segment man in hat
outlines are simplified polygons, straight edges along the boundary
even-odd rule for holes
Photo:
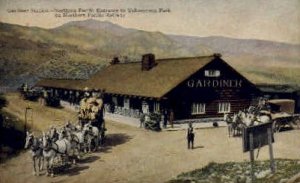
[[[89,104],[93,104],[91,103],[96,102],[97,97],[96,96],[97,94],[95,89],[93,90],[92,91],[91,95],[88,99],[87,101]]]
[[[92,103],[91,104],[90,117],[91,123],[93,126],[97,126],[98,128],[97,121],[97,116],[99,111],[98,107],[98,103],[95,101]]]
[[[172,129],[173,127],[174,113],[174,112],[171,108],[169,115],[169,122],[171,126]]]
[[[55,127],[53,126],[51,126],[50,129],[50,138],[52,142],[56,142],[59,138],[59,135]]]
[[[168,117],[168,113],[167,109],[164,109],[163,112],[163,128],[166,128],[167,127]]]
[[[189,126],[187,132],[187,137],[188,149],[192,148],[193,150],[194,146],[194,134],[192,124],[190,121]]]

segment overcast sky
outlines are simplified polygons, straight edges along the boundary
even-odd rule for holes
[[[169,13],[154,13],[140,14],[142,13],[130,14],[126,13],[124,18],[113,18],[103,17],[94,19],[101,20],[108,20],[125,27],[135,28],[150,31],[160,31],[165,33],[202,36],[222,36],[251,39],[251,38],[269,40],[300,44],[300,0],[153,0],[149,1],[135,0],[0,0],[0,21],[10,23],[23,25],[36,26],[47,28],[52,28],[73,20],[83,20],[87,18],[55,18],[53,13],[8,13],[9,10],[20,8],[22,9],[39,8],[47,9],[56,8],[60,9],[65,8],[129,8],[147,9],[168,8],[172,11]]]

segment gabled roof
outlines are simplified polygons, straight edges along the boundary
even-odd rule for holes
[[[79,86],[84,82],[87,80],[66,79],[43,79],[39,81],[35,84],[35,86],[46,87],[56,88],[65,89],[79,89],[78,86]],[[83,90],[83,89],[84,88],[80,89]]]
[[[103,69],[94,75],[79,87],[83,88],[86,86],[92,89],[105,89],[105,93],[109,93],[136,96],[140,96],[158,98],[162,97],[167,93],[174,88],[183,81],[203,67],[210,62],[216,57],[213,56],[204,56],[200,57],[179,58],[157,59],[156,61],[157,65],[151,69],[147,71],[141,71],[141,62],[129,63],[123,63],[111,65]]]

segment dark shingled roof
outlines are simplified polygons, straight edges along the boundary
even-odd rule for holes
[[[78,89],[79,91],[79,88],[78,86],[81,86],[82,83],[86,81],[87,80],[83,80],[67,79],[43,79],[39,81],[35,84],[35,86],[46,87],[50,87],[64,89]],[[82,90],[85,88],[81,88],[80,90]]]
[[[147,71],[141,71],[141,62],[129,63],[124,63],[111,65],[103,69],[94,75],[88,80],[83,84],[88,87],[92,89],[104,89],[108,93],[141,96],[159,98],[163,97],[167,93],[183,81],[207,64],[212,61],[216,57],[212,56],[205,56],[201,57],[178,58],[158,59],[156,61],[157,65],[151,69]],[[82,84],[81,87],[85,87]]]
[[[104,68],[87,80],[50,79],[44,79],[38,82],[36,86],[82,90],[86,87],[90,89],[99,89],[103,90],[107,93],[147,97],[160,98],[170,91],[190,76],[196,72],[214,59],[214,56],[203,56],[201,57],[173,58],[163,59],[157,59],[156,62],[158,64],[148,71],[142,71],[141,66],[141,62],[123,63],[110,65]]]

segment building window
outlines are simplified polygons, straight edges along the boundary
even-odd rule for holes
[[[112,102],[113,102],[115,106],[118,106],[118,102],[117,97],[112,97]]]
[[[218,70],[205,70],[205,76],[208,77],[219,77],[220,75],[220,71]]]
[[[130,109],[130,99],[128,98],[124,98],[124,108],[126,109]]]
[[[206,107],[205,103],[193,103],[192,106],[192,112],[193,116],[195,114],[205,114],[205,107]]]
[[[158,102],[154,102],[154,111],[155,113],[159,113],[160,111],[160,103]]]
[[[231,104],[228,102],[220,102],[218,106],[218,112],[221,113],[227,113],[231,111]]]

